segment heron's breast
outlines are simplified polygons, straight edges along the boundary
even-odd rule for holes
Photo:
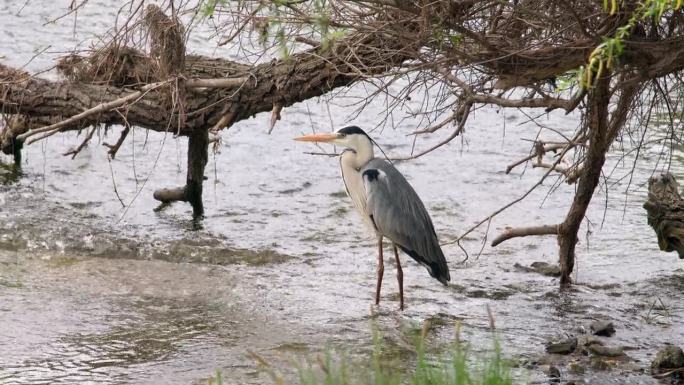
[[[367,199],[366,192],[361,173],[355,169],[342,164],[341,166],[342,176],[348,196],[351,198],[354,208],[371,230],[375,228],[366,211],[366,205]]]

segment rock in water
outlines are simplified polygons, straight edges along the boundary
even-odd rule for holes
[[[620,347],[612,347],[604,346],[597,344],[592,344],[587,346],[588,351],[595,355],[606,357],[620,357],[625,355],[624,350]]]
[[[600,321],[595,321],[591,323],[590,328],[593,334],[599,336],[604,336],[609,337],[615,334],[615,329],[613,323],[609,321],[602,321],[598,320]]]
[[[530,267],[521,265],[517,263],[514,264],[514,267],[519,270],[526,272],[532,272],[547,276],[556,277],[560,277],[560,267],[557,265],[550,264],[546,262],[533,262]]]
[[[659,350],[651,365],[651,369],[654,374],[660,373],[669,370],[669,369],[684,368],[684,353],[680,347],[669,345]]]
[[[559,369],[555,366],[551,365],[553,366],[550,366],[548,372],[549,382],[552,384],[556,384],[560,383],[561,377],[561,373]]]
[[[560,277],[560,268],[558,265],[554,265],[544,262],[534,262],[530,265],[537,273],[547,276],[556,277]]]
[[[546,345],[546,352],[554,354],[569,354],[575,351],[578,341],[576,337],[572,337],[558,342],[548,342]]]

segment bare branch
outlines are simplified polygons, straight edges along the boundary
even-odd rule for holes
[[[282,103],[277,103],[273,105],[272,114],[271,112],[270,126],[267,134],[271,134],[272,131],[277,121],[281,119],[281,112],[283,108],[283,107]]]
[[[84,148],[86,147],[86,146],[92,138],[97,128],[97,126],[93,125],[92,127],[85,138],[82,142],[78,147],[67,152],[62,155],[66,156],[71,155],[73,160],[79,152]]]
[[[551,169],[558,172],[562,174],[565,174],[568,170],[568,169],[559,165],[554,165],[546,163],[541,162],[537,162],[532,164],[533,169],[534,168],[542,168]]]
[[[108,153],[111,158],[114,158],[119,149],[123,143],[127,136],[130,131],[130,126],[126,125],[119,138],[115,144],[111,145],[107,143],[103,143],[103,146],[108,147],[109,149]]]
[[[221,116],[221,117],[217,123],[210,129],[210,132],[215,133],[216,133],[222,129],[228,127],[232,124],[235,119],[236,115],[236,113],[231,111]]]
[[[516,228],[508,228],[502,233],[498,236],[492,241],[491,246],[494,247],[507,240],[518,237],[534,236],[545,235],[558,235],[558,225],[542,225],[540,226],[536,226]]]
[[[187,79],[185,83],[186,87],[191,88],[236,88],[242,86],[249,81],[249,77],[240,77],[238,78],[227,78],[205,79]]]
[[[584,145],[586,139],[582,137],[578,139],[571,142],[561,143],[552,143],[544,145],[544,142],[536,142],[542,144],[544,146],[540,147],[535,144],[535,151],[531,154],[507,166],[506,170],[506,174],[508,174],[516,167],[526,162],[535,158],[539,158],[548,152],[553,152],[562,149],[566,151],[578,146]]]

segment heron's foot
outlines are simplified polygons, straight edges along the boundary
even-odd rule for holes
[[[369,309],[370,311],[370,316],[371,318],[375,318],[379,316],[380,314],[380,308],[379,304],[373,303],[372,302]]]

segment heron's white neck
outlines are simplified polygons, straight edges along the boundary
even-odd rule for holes
[[[353,169],[358,170],[365,165],[374,158],[374,154],[372,144],[369,143],[368,145],[362,145],[357,148],[345,150],[341,156],[341,163],[343,167],[348,167]]]

